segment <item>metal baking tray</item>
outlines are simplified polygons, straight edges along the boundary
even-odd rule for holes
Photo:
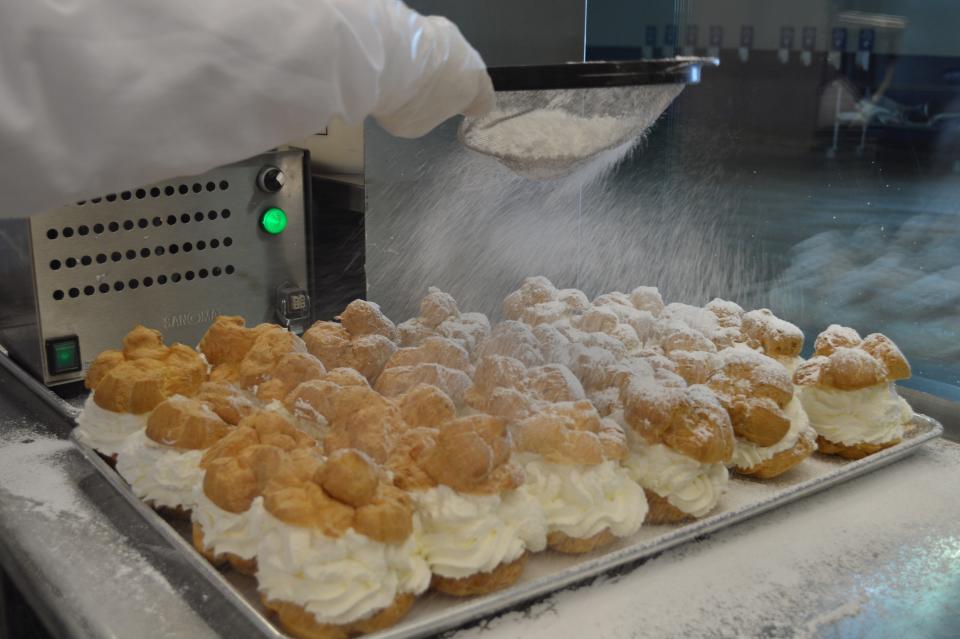
[[[763,481],[733,476],[715,514],[687,524],[660,526],[644,526],[634,535],[593,553],[577,556],[546,552],[532,556],[520,581],[511,588],[482,597],[461,599],[430,592],[419,598],[408,616],[395,626],[367,636],[373,639],[405,639],[425,636],[453,629],[478,619],[514,608],[532,600],[612,570],[656,555],[666,550],[873,471],[916,452],[925,443],[942,435],[943,427],[937,420],[917,414],[900,444],[860,460],[852,461],[816,454],[781,477]],[[191,547],[189,522],[171,522],[162,518],[137,497],[122,478],[92,449],[71,436],[71,440],[98,471],[157,531],[183,552],[189,562],[266,637],[287,637],[269,618],[257,595],[255,579],[225,568],[219,570],[207,562]],[[76,413],[74,408],[60,402],[59,410]]]

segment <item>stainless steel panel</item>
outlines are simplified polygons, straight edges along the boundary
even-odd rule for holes
[[[306,288],[308,245],[304,198],[303,151],[293,150],[262,155],[194,177],[173,180],[92,201],[65,207],[29,220],[40,328],[38,349],[45,339],[77,334],[85,370],[96,354],[113,346],[136,323],[162,330],[166,339],[194,346],[216,314],[242,315],[250,324],[274,320],[275,289],[288,280]],[[259,220],[264,210],[276,206],[287,212],[288,226],[282,234],[270,235],[261,230]],[[283,170],[287,181],[278,193],[267,193],[256,186],[259,171],[270,164]],[[82,378],[81,374],[68,374],[54,377],[44,374],[47,384]]]
[[[487,596],[460,600],[429,592],[418,600],[408,616],[395,626],[368,636],[372,639],[404,639],[434,635],[482,617],[499,613],[523,603],[616,568],[634,563],[690,541],[873,471],[916,452],[923,444],[942,435],[943,427],[930,417],[916,415],[912,426],[900,444],[855,462],[817,454],[773,483],[733,478],[717,514],[680,526],[645,526],[636,534],[603,551],[581,556],[542,553],[532,557],[520,582],[511,588]],[[168,523],[139,500],[125,482],[91,449],[73,438],[74,443],[124,498],[140,511],[146,521],[189,556],[188,560],[226,597],[233,601],[239,614],[244,616],[266,636],[279,638],[286,636],[271,624],[259,600],[254,579],[231,571],[221,572],[202,559],[191,547],[189,526]]]

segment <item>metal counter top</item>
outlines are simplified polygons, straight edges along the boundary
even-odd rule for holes
[[[960,626],[960,445],[940,439],[904,461],[657,557],[452,633],[459,639],[478,636],[549,638],[589,634],[599,637],[956,637]],[[0,561],[56,636],[86,637],[250,636],[254,631],[230,611],[219,595],[177,558],[165,541],[144,523],[64,438],[70,425],[0,369]]]

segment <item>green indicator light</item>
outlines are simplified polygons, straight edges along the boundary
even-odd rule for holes
[[[282,209],[274,207],[266,210],[261,217],[260,222],[263,229],[268,233],[272,235],[276,235],[282,233],[285,229],[287,225],[287,215]]]
[[[55,347],[56,357],[58,367],[63,368],[69,368],[75,365],[76,359],[76,352],[72,344],[68,344],[66,345],[59,345]]]

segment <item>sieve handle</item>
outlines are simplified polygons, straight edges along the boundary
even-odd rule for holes
[[[573,62],[563,64],[498,67],[489,68],[488,71],[496,91],[521,91],[594,88],[664,84],[694,84],[699,82],[703,65],[716,66],[720,63],[717,58],[703,57],[679,57],[670,59],[615,61]]]

